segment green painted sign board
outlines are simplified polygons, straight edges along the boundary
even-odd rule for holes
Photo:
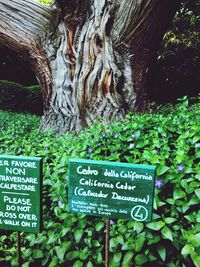
[[[42,159],[37,157],[30,157],[12,156],[0,155],[0,229],[17,231],[24,232],[38,233],[41,231],[42,223]]]
[[[152,220],[152,216],[155,176],[155,166],[142,165],[136,164],[130,164],[117,162],[95,161],[91,160],[71,159],[69,161],[69,178],[68,195],[69,211],[76,213],[81,213],[94,216],[98,216],[112,218],[118,218],[144,222],[148,222]]]

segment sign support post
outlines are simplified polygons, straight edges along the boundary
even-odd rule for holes
[[[110,236],[110,219],[108,218],[106,218],[106,235],[105,250],[105,267],[109,267],[109,252]]]
[[[18,267],[21,267],[22,265],[21,249],[21,238],[20,233],[21,232],[17,231],[17,253],[18,263]]]

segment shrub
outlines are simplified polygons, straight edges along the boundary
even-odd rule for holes
[[[159,57],[156,63],[152,78],[151,90],[149,92],[151,100],[157,101],[161,103],[176,102],[176,99],[185,95],[186,94],[189,96],[193,96],[197,95],[199,91],[200,73],[200,54],[199,49],[187,48],[179,50],[177,51],[175,48],[170,51],[163,52]]]
[[[0,81],[0,96],[1,94],[0,101],[0,105],[1,109],[12,110],[19,111],[23,111],[25,107],[26,97],[27,99],[27,91],[25,87],[21,85],[17,84],[13,82],[6,81],[2,80],[4,81]]]
[[[42,94],[39,86],[38,85],[26,87],[22,85],[12,82],[4,80],[0,80],[0,108],[4,110],[8,110],[18,112],[27,112],[40,115],[42,114],[43,107],[42,100]]]
[[[30,86],[26,87],[28,93],[27,96],[27,111],[32,114],[36,114],[39,115],[43,114],[43,100],[42,93],[41,89],[39,85],[32,85],[34,86]]]
[[[75,157],[88,159],[118,161],[142,164],[157,165],[157,173],[153,221],[149,223],[134,222],[121,219],[117,220],[111,226],[110,239],[111,267],[147,266],[167,266],[171,267],[200,266],[200,223],[200,214],[199,210],[200,188],[199,163],[200,149],[199,122],[200,116],[198,103],[188,108],[188,102],[185,97],[180,104],[176,106],[174,110],[165,108],[155,114],[128,115],[125,120],[116,121],[111,124],[97,123],[87,130],[82,131],[78,134],[67,133],[62,136],[56,138],[49,133],[38,133],[38,117],[0,113],[0,120],[4,121],[0,136],[0,153],[43,157],[44,177],[43,190],[44,196],[43,207],[44,221],[44,231],[39,234],[23,233],[23,254],[24,266],[42,266],[57,267],[72,266],[77,267],[81,266],[94,267],[103,266],[104,262],[105,220],[89,216],[73,214],[67,211],[67,178],[68,158]],[[16,263],[16,233],[4,233],[0,238],[0,251],[1,259],[11,263],[13,267]]]

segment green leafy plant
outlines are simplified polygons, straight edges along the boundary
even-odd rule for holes
[[[127,115],[124,121],[119,120],[109,124],[98,122],[90,128],[77,134],[69,133],[55,137],[49,132],[42,133],[38,132],[39,124],[39,117],[5,112],[0,112],[0,153],[30,156],[39,156],[43,158],[43,173],[44,177],[43,188],[43,202],[44,230],[39,234],[23,233],[22,254],[24,263],[23,267],[34,266],[48,266],[53,267],[76,266],[99,267],[104,265],[105,219],[88,216],[73,214],[68,212],[67,190],[68,182],[67,172],[68,168],[68,158],[73,157],[100,160],[118,161],[132,163],[157,165],[157,172],[153,220],[148,223],[129,221],[121,219],[112,221],[110,232],[110,267],[116,267],[141,266],[145,267],[152,266],[163,266],[176,267],[193,266],[198,267],[200,263],[199,255],[200,251],[199,237],[200,233],[200,214],[199,210],[200,194],[200,184],[199,165],[200,149],[199,104],[189,105],[186,96],[173,108],[167,106],[151,114]],[[15,232],[1,231],[0,242],[0,264],[6,262],[12,266],[16,266],[16,236]]]

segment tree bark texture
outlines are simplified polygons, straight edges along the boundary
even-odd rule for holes
[[[0,0],[0,41],[23,55],[29,62],[43,89],[44,105],[44,113],[41,123],[42,130],[52,128],[60,133],[67,131],[77,131],[90,124],[99,117],[103,117],[110,121],[117,118],[123,118],[126,113],[144,109],[146,99],[147,101],[148,85],[148,75],[163,35],[179,4],[179,0],[65,0],[58,0],[51,6],[41,5],[31,0]]]

